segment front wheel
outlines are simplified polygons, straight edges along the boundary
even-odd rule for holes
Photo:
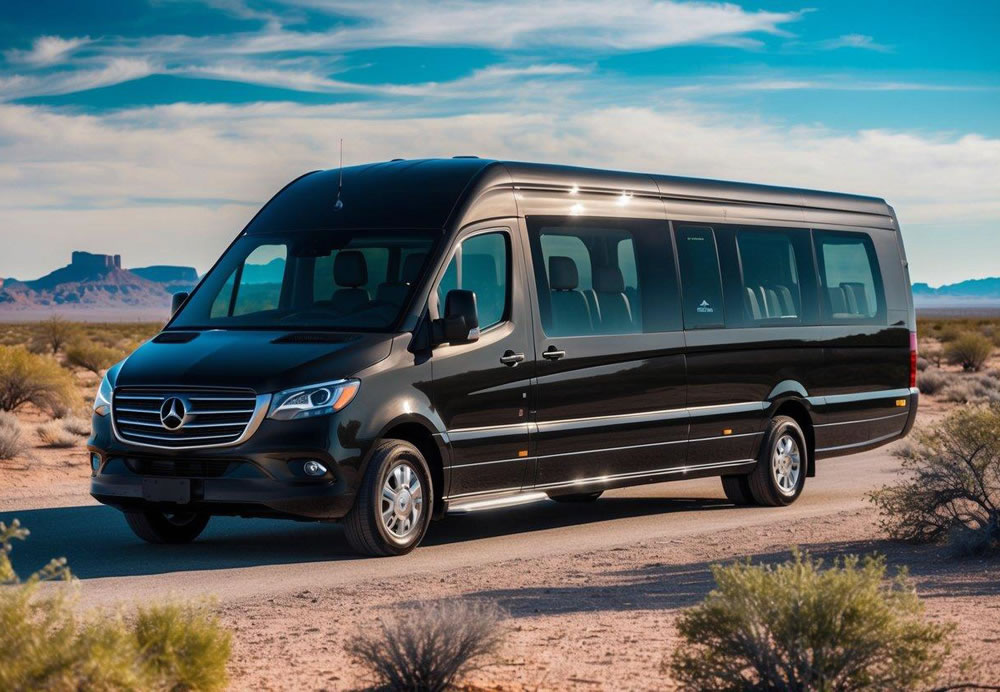
[[[150,543],[159,544],[176,544],[189,543],[202,533],[210,518],[208,514],[196,512],[164,512],[153,510],[130,510],[124,512],[125,519],[132,531],[140,538]]]
[[[432,513],[433,493],[428,466],[420,451],[409,443],[399,440],[385,440],[377,446],[369,463],[354,505],[344,520],[345,534],[349,545],[359,553],[375,556],[403,555],[414,549],[425,535]]]
[[[777,416],[770,421],[766,431],[756,466],[748,477],[750,493],[757,504],[768,506],[782,506],[791,504],[798,498],[804,488],[807,464],[807,449],[803,432],[795,420],[786,416]]]

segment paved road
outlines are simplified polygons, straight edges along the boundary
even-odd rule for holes
[[[715,533],[743,526],[779,526],[787,521],[830,514],[867,505],[864,492],[890,480],[898,464],[882,450],[820,462],[820,476],[808,480],[804,494],[793,506],[785,508],[736,508],[726,503],[718,479],[702,479],[611,491],[592,505],[568,505],[545,501],[531,505],[449,517],[433,524],[422,548],[402,558],[364,559],[350,554],[339,525],[215,517],[197,542],[182,546],[153,546],[134,538],[118,511],[101,506],[68,507],[0,513],[0,520],[8,522],[16,516],[33,532],[27,543],[14,546],[13,562],[22,575],[44,564],[50,557],[65,556],[81,581],[84,603],[103,606],[120,600],[137,601],[151,593],[183,597],[207,594],[225,600],[282,592],[337,586],[383,576],[441,572],[510,559],[582,552],[671,537]]]

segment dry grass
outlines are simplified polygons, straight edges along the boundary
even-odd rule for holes
[[[420,605],[404,613],[393,615],[381,621],[378,627],[362,630],[348,643],[347,652],[367,669],[379,688],[392,691],[415,690],[439,692],[449,688],[499,648],[503,635],[501,623],[505,614],[493,603],[458,601]]]
[[[61,421],[57,420],[53,420],[46,423],[39,424],[36,428],[36,433],[43,446],[54,448],[67,448],[74,447],[79,441],[79,437],[65,429]]]
[[[26,454],[30,448],[24,437],[22,427],[16,416],[8,412],[0,412],[0,459],[8,460],[17,458]]]
[[[69,416],[59,420],[66,431],[75,435],[86,437],[90,436],[92,430],[91,421],[81,416]]]
[[[71,375],[52,358],[33,354],[19,346],[0,346],[0,410],[13,411],[29,403],[53,413],[57,413],[79,404],[80,399]]]

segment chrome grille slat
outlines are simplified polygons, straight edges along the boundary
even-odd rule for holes
[[[146,387],[125,387],[115,390],[113,397],[112,414],[116,436],[123,441],[139,445],[173,449],[179,449],[238,444],[251,435],[265,415],[269,396],[260,396],[248,390],[223,390],[188,388]],[[178,397],[184,404],[184,425],[174,430],[165,427],[160,419],[160,407],[172,397]]]

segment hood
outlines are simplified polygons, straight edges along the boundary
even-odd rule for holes
[[[260,395],[302,385],[348,377],[386,358],[391,350],[392,334],[331,333],[219,330],[185,332],[170,330],[145,343],[124,361],[115,381],[115,386],[157,386],[232,387],[251,388]]]

